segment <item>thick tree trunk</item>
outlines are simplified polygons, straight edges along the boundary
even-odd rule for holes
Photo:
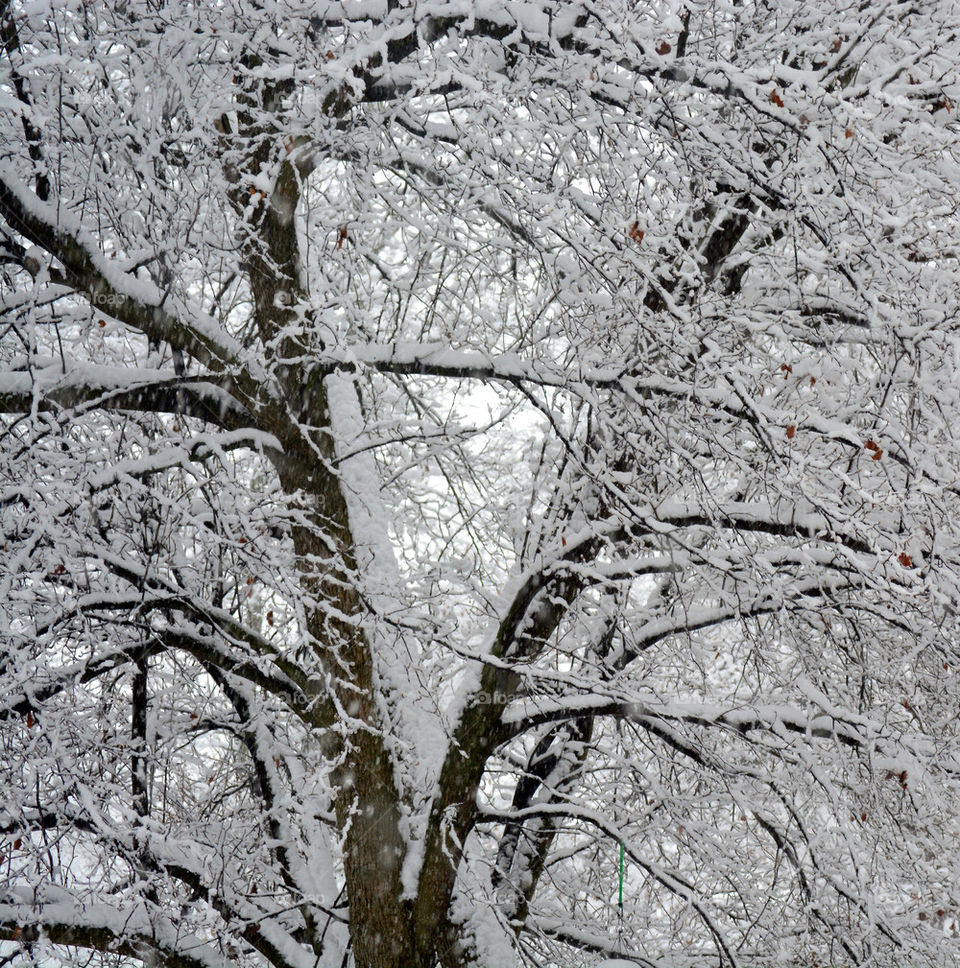
[[[305,492],[312,504],[305,524],[294,529],[294,544],[307,608],[309,641],[328,678],[328,695],[318,697],[314,719],[321,733],[322,749],[333,764],[333,807],[344,850],[344,866],[353,952],[357,968],[419,968],[414,948],[410,903],[402,900],[401,872],[405,854],[399,799],[392,761],[383,739],[381,716],[374,697],[374,671],[370,645],[360,620],[364,610],[352,580],[356,565],[347,506],[337,478],[329,469],[333,454],[329,440],[320,442],[323,458],[309,454],[302,437],[285,441],[287,456],[293,458],[281,478],[288,493]],[[325,400],[313,400],[313,410],[326,412]]]
[[[292,529],[305,605],[309,643],[327,677],[326,695],[317,696],[312,719],[321,736],[322,750],[333,768],[333,809],[342,842],[352,950],[356,968],[433,968],[440,927],[444,922],[454,881],[449,871],[440,891],[430,891],[428,909],[403,898],[402,870],[407,846],[401,832],[400,796],[376,698],[373,654],[361,620],[366,609],[356,589],[356,556],[348,506],[335,471],[336,460],[325,390],[321,382],[312,381],[302,361],[310,359],[310,348],[299,343],[296,313],[309,304],[302,284],[295,215],[299,200],[299,182],[291,163],[284,161],[271,196],[251,216],[242,180],[234,179],[234,207],[250,221],[251,230],[245,262],[254,303],[256,326],[263,345],[274,348],[275,358],[270,360],[287,400],[267,403],[260,419],[281,441],[283,452],[277,463],[280,482],[290,498],[302,501],[303,523]],[[268,163],[270,142],[253,128],[247,133],[258,147],[248,162],[251,175]],[[270,101],[269,91],[250,98]]]

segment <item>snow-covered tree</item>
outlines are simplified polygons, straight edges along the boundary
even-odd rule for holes
[[[110,0],[0,0],[0,958],[9,965],[139,961],[179,968],[385,968],[578,966],[617,956],[637,965],[954,965],[960,957],[960,688],[960,529],[959,10],[954,0]]]

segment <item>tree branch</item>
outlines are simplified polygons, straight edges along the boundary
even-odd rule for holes
[[[151,953],[159,958],[167,968],[234,968],[234,964],[198,938],[183,933],[168,921],[149,915],[142,905],[130,910],[122,910],[103,904],[91,904],[73,899],[50,902],[24,903],[9,894],[0,895],[0,940],[30,943],[46,938],[54,943],[80,947],[107,953],[119,954],[145,961]]]

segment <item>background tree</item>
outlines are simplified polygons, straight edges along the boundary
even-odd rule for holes
[[[958,11],[953,3],[492,0],[488,3],[4,0],[0,4],[0,277],[1,737],[3,865],[0,922],[6,962],[139,959],[178,968],[267,963],[275,968],[579,965],[617,953],[635,964],[948,965],[957,961],[958,582],[957,99]],[[625,862],[622,912],[617,909],[620,844]]]

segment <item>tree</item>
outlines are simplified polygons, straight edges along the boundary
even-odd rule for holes
[[[578,965],[616,954],[637,965],[955,964],[958,928],[958,426],[958,11],[953,3],[515,0],[485,3],[2,0],[0,197],[2,486],[0,722],[4,856],[0,925],[6,960],[137,959],[182,968],[246,964],[276,968]]]

